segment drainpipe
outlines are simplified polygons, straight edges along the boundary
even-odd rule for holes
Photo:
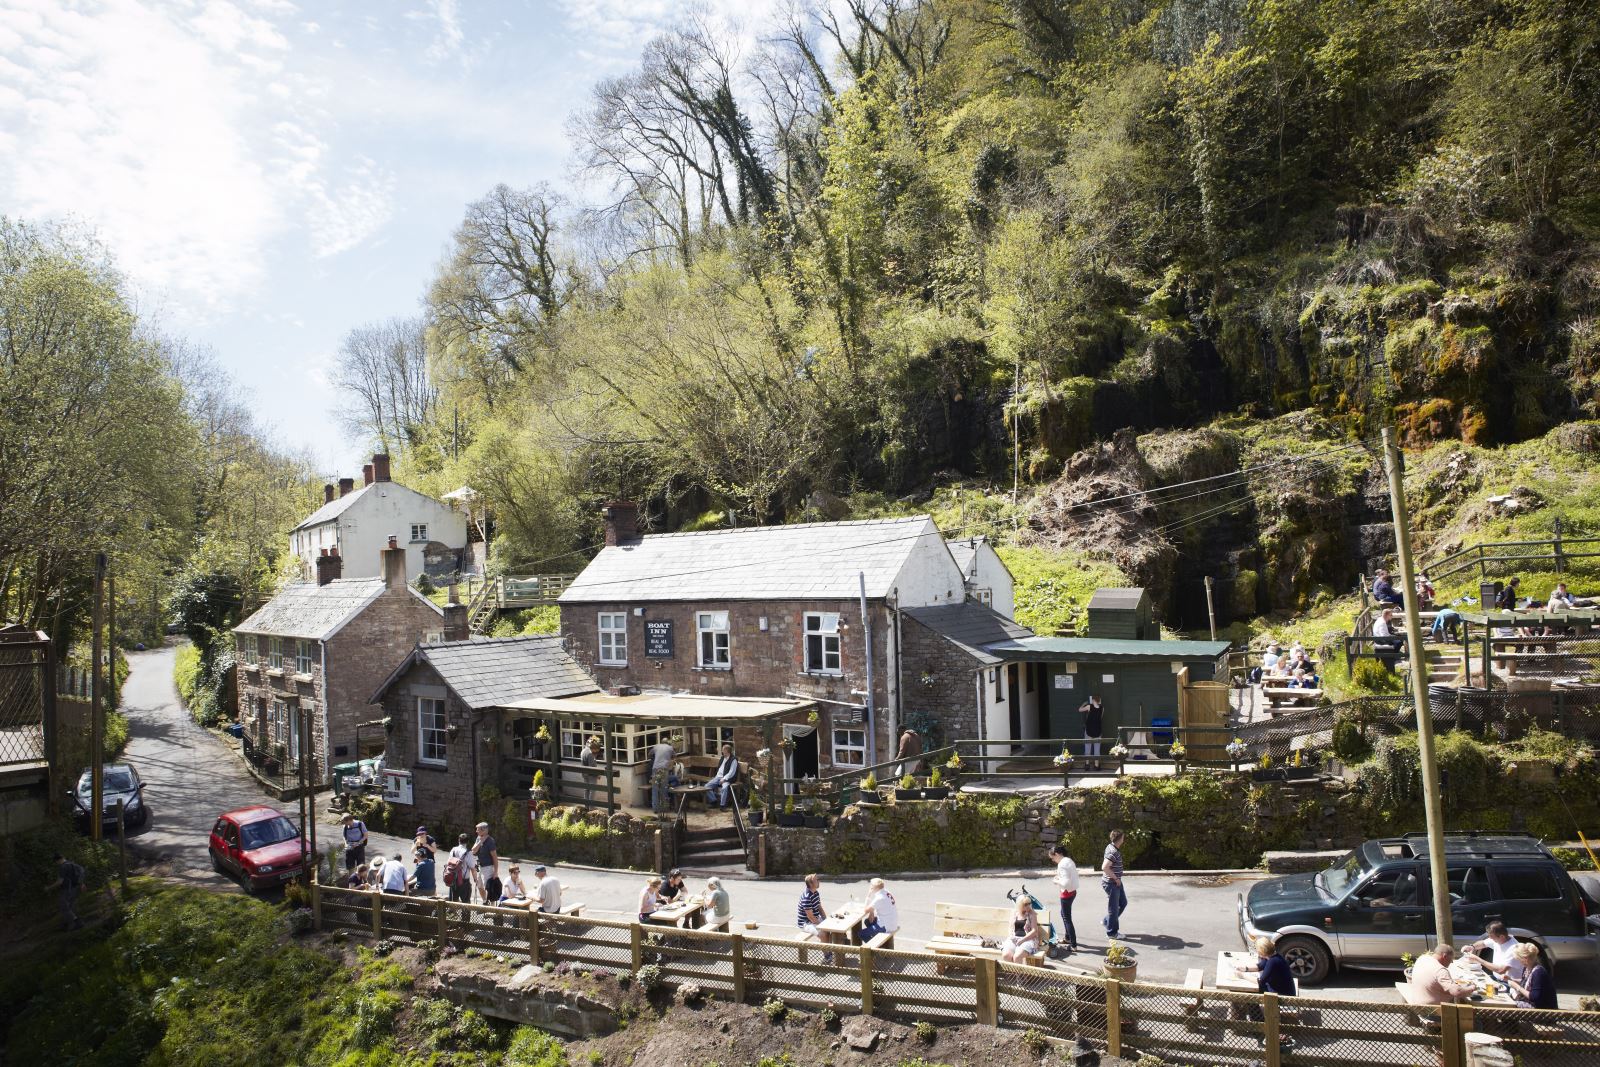
[[[984,668],[980,667],[975,674],[975,703],[979,740],[987,741],[986,718],[984,711]],[[987,746],[980,746],[982,750],[981,755],[987,756]]]
[[[326,776],[326,780],[331,781],[331,739],[329,735],[329,711],[327,699],[328,690],[327,647],[326,639],[318,642],[322,671],[321,713],[324,748],[323,772]],[[359,767],[359,737],[356,743],[356,760]],[[312,744],[313,761],[315,759],[315,733],[313,733]]]
[[[890,721],[887,736],[891,750],[895,749],[903,720],[903,680],[902,676],[903,660],[901,641],[901,612],[898,606],[898,592],[896,588],[891,590],[889,602],[891,609],[891,631],[894,668],[891,678],[894,686],[889,709]]]
[[[860,609],[863,623],[866,671],[866,689],[868,757],[868,766],[876,765],[876,718],[872,629],[865,588],[864,571],[858,571],[860,598]]]

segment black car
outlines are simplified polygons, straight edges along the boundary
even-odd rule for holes
[[[102,772],[102,825],[115,826],[117,803],[120,799],[124,804],[124,823],[127,828],[136,828],[145,825],[149,817],[149,811],[143,795],[145,787],[136,769],[130,764],[105,765]],[[92,772],[85,769],[71,794],[74,804],[74,815],[80,823],[88,824],[92,808]]]
[[[1436,944],[1427,835],[1412,834],[1397,838],[1368,841],[1323,871],[1265,879],[1238,900],[1238,927],[1247,947],[1255,937],[1272,934],[1298,980],[1311,985],[1325,980],[1336,965],[1362,969],[1402,969],[1402,955],[1419,956]],[[1588,922],[1592,902],[1546,847],[1530,835],[1455,833],[1446,836],[1446,862],[1455,942],[1481,938],[1489,922],[1502,920],[1515,938],[1537,944],[1548,963],[1596,957],[1600,945]]]

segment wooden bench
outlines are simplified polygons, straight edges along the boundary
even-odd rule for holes
[[[565,904],[559,910],[560,915],[572,917],[581,917],[586,905],[583,901],[570,904]]]
[[[1302,701],[1318,701],[1323,697],[1324,691],[1319,688],[1312,689],[1284,687],[1269,687],[1264,685],[1262,689],[1263,696],[1269,704],[1290,703],[1298,703]]]
[[[874,949],[885,948],[894,949],[894,939],[896,931],[884,931],[870,938],[864,943],[864,947]]]
[[[1183,984],[1185,989],[1198,992],[1204,989],[1204,968],[1191,968],[1186,971],[1185,979]],[[1185,1014],[1191,1017],[1196,1015],[1201,1005],[1201,1000],[1199,996],[1186,999],[1183,1003],[1183,1010]]]
[[[937,955],[1000,957],[1001,949],[984,945],[981,939],[986,938],[999,943],[1011,936],[1013,908],[934,902],[934,924],[935,936],[926,943],[926,949]],[[1046,946],[1041,945],[1039,950],[1026,956],[1027,964],[1043,967]]]
[[[1420,1009],[1437,1007],[1430,1002],[1425,1001],[1412,990],[1408,982],[1400,981],[1394,983],[1394,987],[1404,1003],[1412,1007]],[[1408,1020],[1414,1025],[1431,1032],[1437,1032],[1441,1025],[1437,1013],[1426,1013],[1419,1011],[1406,1013]]]

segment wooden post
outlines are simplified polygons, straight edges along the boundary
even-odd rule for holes
[[[323,927],[323,920],[320,878],[314,877],[311,882],[310,887],[314,928],[320,932]]]
[[[1262,999],[1262,1007],[1264,1023],[1263,1037],[1266,1059],[1266,1067],[1281,1067],[1281,1047],[1279,1043],[1279,1006],[1277,993],[1267,992]]]
[[[643,964],[643,931],[640,924],[636,921],[630,925],[630,939],[631,969],[636,972]]]
[[[436,909],[437,935],[441,952],[446,948],[448,940],[448,927],[447,898],[436,898]]]
[[[91,792],[90,825],[91,840],[98,841],[102,840],[103,764],[105,705],[104,673],[102,663],[104,648],[103,634],[104,614],[104,580],[107,567],[106,553],[96,553],[92,590],[92,605],[90,743]]]
[[[1462,1010],[1460,1005],[1447,1003],[1440,1005],[1441,1019],[1441,1030],[1440,1035],[1443,1067],[1464,1067],[1463,1029]]]
[[[57,707],[58,663],[55,652],[55,641],[47,641],[43,650],[44,680],[42,687],[42,737],[44,754],[51,772],[48,778],[47,803],[49,813],[53,817],[60,814],[61,797],[63,784],[57,776],[60,772],[60,763],[58,757]]]
[[[976,959],[974,973],[976,1022],[981,1025],[998,1026],[997,978],[997,962],[992,958],[981,957]]]
[[[1564,556],[1562,546],[1562,519],[1558,516],[1554,519],[1553,528],[1553,551],[1555,572],[1559,575],[1564,574]]]
[[[1105,979],[1103,983],[1106,994],[1106,1014],[1107,1048],[1108,1053],[1114,1056],[1122,1055],[1120,1008],[1120,983],[1113,979]]]
[[[375,937],[382,938],[382,895],[380,890],[373,890],[371,894],[372,901],[371,914],[372,930]]]
[[[744,957],[744,939],[742,933],[735,932],[731,934],[732,994],[734,1003],[744,1003],[746,998],[746,981]]]
[[[606,784],[608,788],[606,793],[607,813],[609,817],[616,812],[616,784],[613,754],[612,735],[610,720],[606,720],[603,726],[603,743],[605,751]],[[610,825],[608,817],[607,825],[608,838]]]
[[[653,832],[654,862],[654,869],[659,871],[664,869],[663,843],[662,830],[658,829]]]
[[[1210,631],[1210,637],[1212,641],[1216,641],[1216,627],[1213,594],[1214,578],[1208,574],[1204,579]]]
[[[874,949],[863,945],[859,955],[860,992],[862,1014],[870,1016],[874,1014],[873,967]],[[978,1021],[983,1021],[980,1013]]]
[[[541,935],[539,913],[534,907],[530,906],[527,910],[529,925],[530,962],[535,966],[541,966],[539,941]]]

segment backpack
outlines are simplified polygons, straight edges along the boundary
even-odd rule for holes
[[[461,862],[459,858],[451,858],[445,864],[442,877],[443,883],[447,888],[456,886],[461,876]]]
[[[80,865],[72,861],[68,861],[63,865],[62,876],[63,883],[66,888],[79,888],[84,885],[86,877],[86,870]]]

